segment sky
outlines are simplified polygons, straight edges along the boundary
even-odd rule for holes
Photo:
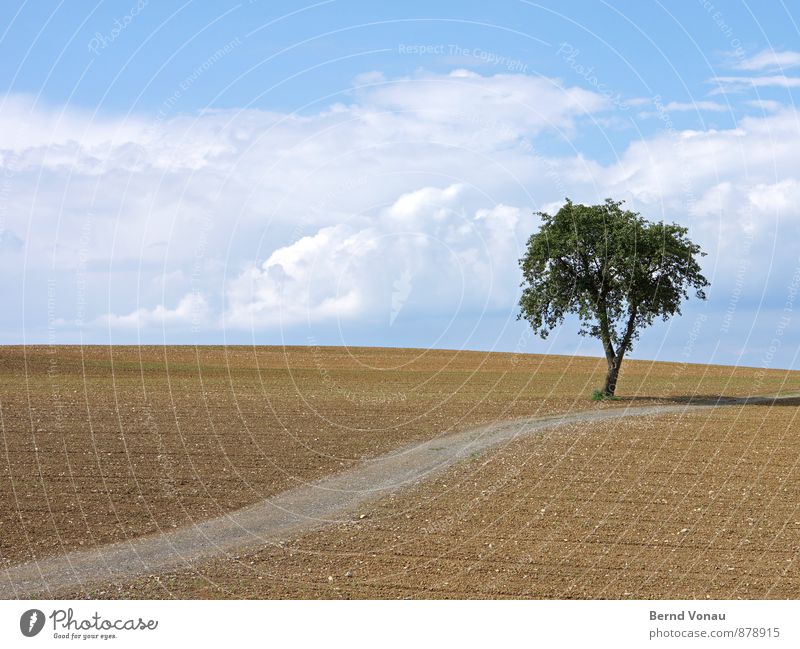
[[[599,341],[579,337],[571,319],[542,341],[517,320],[521,255],[543,212],[554,213],[567,197],[584,204],[615,198],[652,221],[680,222],[708,254],[701,262],[711,286],[708,301],[687,301],[680,316],[645,331],[629,357],[800,370],[800,121],[794,98],[800,90],[800,9],[780,2],[454,2],[186,2],[123,0],[99,3],[5,2],[0,5],[0,288],[0,344],[282,344],[410,347],[601,355]]]

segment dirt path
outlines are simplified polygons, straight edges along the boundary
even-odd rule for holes
[[[229,514],[171,531],[18,565],[3,570],[0,577],[0,599],[27,598],[35,595],[54,597],[63,592],[80,590],[88,584],[122,580],[159,572],[192,562],[232,553],[289,539],[331,523],[352,519],[365,503],[424,480],[472,454],[531,433],[570,424],[595,422],[619,418],[680,413],[711,408],[716,404],[689,405],[684,404],[604,409],[494,424],[476,429],[448,435],[400,449],[366,462],[352,469],[294,489]],[[772,402],[774,397],[720,400],[717,405],[741,405]]]

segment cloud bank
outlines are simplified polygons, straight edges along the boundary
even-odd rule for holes
[[[422,72],[410,77],[386,78],[378,72],[360,76],[347,93],[290,114],[260,110],[212,110],[163,118],[98,116],[69,108],[43,107],[29,97],[7,96],[0,106],[0,128],[4,134],[0,162],[4,174],[0,263],[14,283],[43,290],[53,282],[58,321],[109,330],[284,331],[353,321],[399,327],[408,318],[470,321],[491,314],[513,321],[519,277],[516,262],[537,221],[533,211],[555,209],[567,194],[578,202],[620,197],[649,218],[684,222],[709,253],[704,265],[713,284],[712,304],[722,313],[737,287],[737,269],[749,259],[747,280],[778,303],[786,285],[776,271],[780,264],[797,265],[790,247],[777,245],[778,238],[798,229],[800,123],[794,107],[775,103],[763,116],[741,116],[731,128],[677,129],[668,118],[647,136],[636,136],[635,116],[627,115],[632,138],[605,163],[582,152],[581,138],[621,115],[604,96],[554,79],[520,74],[483,75],[456,69],[447,75]],[[724,104],[700,99],[696,102],[663,102],[658,115],[729,110]],[[794,65],[792,53],[761,54],[741,63],[743,71]],[[7,297],[27,304],[35,290],[15,295],[13,287]]]

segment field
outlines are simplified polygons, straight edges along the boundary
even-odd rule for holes
[[[577,411],[657,404],[686,404],[686,412],[562,426],[484,451],[419,484],[373,502],[350,522],[328,526],[290,540],[120,583],[92,585],[68,597],[797,597],[800,592],[800,447],[797,398],[761,405],[725,405],[692,412],[690,403],[712,403],[718,397],[800,392],[800,375],[783,371],[630,361],[623,368],[618,401],[595,403],[587,397],[602,378],[604,362],[598,359],[422,350],[248,347],[0,347],[0,413],[3,442],[0,475],[0,556],[6,566],[175,529],[229,512],[415,442],[493,422]]]

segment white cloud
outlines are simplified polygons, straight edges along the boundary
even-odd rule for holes
[[[716,102],[704,100],[705,101],[683,102],[672,101],[666,104],[663,108],[668,112],[703,111],[708,111],[721,112],[728,111],[732,108],[727,105]]]
[[[800,164],[800,115],[793,110],[785,109],[774,114],[742,119],[735,128],[703,131],[681,131],[669,132],[631,144],[617,165],[609,165],[597,179],[613,197],[629,197],[634,208],[651,218],[677,221],[690,227],[691,234],[709,254],[703,263],[713,288],[712,295],[722,296],[711,306],[724,309],[726,296],[734,292],[737,273],[745,258],[748,264],[747,280],[761,296],[773,292],[783,304],[786,281],[781,274],[798,263],[794,247],[784,244],[800,227],[800,203],[796,194]]]
[[[748,100],[742,103],[748,106],[761,109],[765,113],[773,113],[782,110],[784,106],[778,101],[762,99],[756,99],[754,100]]]
[[[751,71],[758,71],[766,69],[785,68],[797,67],[800,66],[800,52],[792,51],[778,51],[766,49],[752,56],[739,61],[735,67],[739,69]]]
[[[741,76],[719,76],[708,80],[708,82],[717,85],[712,89],[711,94],[723,94],[729,92],[740,92],[748,89],[770,87],[791,88],[800,87],[800,77],[793,77],[785,75],[770,75],[753,77]]]
[[[561,204],[560,192],[565,186],[574,200],[595,201],[607,196],[627,198],[631,206],[651,218],[685,222],[712,257],[706,262],[718,288],[730,281],[737,256],[720,252],[733,250],[745,231],[754,235],[753,252],[765,247],[778,222],[800,221],[796,197],[796,169],[800,168],[800,133],[796,111],[784,109],[767,116],[743,118],[734,129],[667,131],[631,143],[615,162],[603,166],[582,156],[541,160],[518,151],[503,162],[522,177],[558,178],[563,186],[557,190],[551,181],[549,200],[511,206],[500,203],[490,208],[469,183],[425,187],[397,195],[387,207],[363,218],[351,218],[348,224],[318,230],[308,239],[277,250],[263,265],[249,269],[232,283],[227,324],[248,327],[322,320],[366,319],[391,310],[392,290],[411,268],[411,298],[402,313],[413,312],[415,304],[423,311],[479,311],[487,306],[513,309],[518,257],[525,239],[536,223],[521,216],[531,208],[554,213]],[[284,266],[293,270],[276,276],[298,288],[279,295],[269,267],[285,256],[293,262]],[[484,170],[484,186],[496,186],[499,181]],[[767,269],[765,265],[751,268],[754,281]],[[417,239],[394,241],[400,232]],[[423,289],[418,288],[419,277],[425,277]]]
[[[772,115],[742,118],[735,127],[727,129],[664,131],[652,137],[633,142],[620,157],[619,163],[606,166],[601,176],[605,186],[617,191],[624,186],[630,196],[645,203],[665,203],[674,209],[699,196],[709,188],[726,180],[736,187],[745,188],[761,182],[774,182],[777,177],[794,177],[800,161],[800,150],[796,147],[800,141],[800,115],[793,110],[784,110]]]
[[[734,188],[731,182],[725,181],[714,185],[701,194],[699,198],[689,206],[689,212],[691,216],[703,218],[704,217],[723,217],[730,216],[734,198]]]
[[[665,113],[678,112],[724,112],[733,110],[731,106],[716,102],[705,100],[700,101],[684,102],[671,101],[659,108]],[[644,111],[637,114],[641,118],[656,118],[661,117],[662,112],[658,111]]]
[[[72,152],[76,159],[80,157],[77,149],[92,150],[98,154],[110,151],[113,147],[135,142],[149,141],[151,130],[147,120],[135,117],[112,118],[96,115],[88,111],[72,108],[48,106],[28,95],[16,94],[0,98],[0,131],[3,135],[2,145],[3,161],[7,161],[10,154],[25,154],[33,164],[38,155],[50,149],[54,155],[50,162],[56,164],[66,151]],[[72,162],[74,158],[61,158],[61,162]]]
[[[748,201],[755,208],[765,213],[775,213],[784,217],[797,218],[798,208],[800,204],[800,182],[794,178],[788,178],[774,183],[760,183],[748,189]]]
[[[566,194],[580,202],[622,197],[649,217],[687,222],[711,254],[706,263],[719,271],[733,263],[725,248],[748,226],[765,242],[777,223],[798,220],[797,181],[800,164],[800,120],[795,110],[770,104],[770,114],[743,118],[732,129],[658,130],[614,152],[613,161],[603,164],[580,150],[581,126],[602,117],[610,106],[604,97],[554,80],[509,74],[486,76],[458,71],[391,79],[375,74],[364,76],[347,100],[300,116],[257,110],[222,110],[152,122],[138,118],[96,121],[85,113],[37,108],[29,99],[9,98],[0,108],[0,162],[9,180],[3,187],[4,228],[16,250],[24,244],[28,273],[72,274],[83,257],[88,317],[106,310],[108,295],[132,297],[102,321],[116,328],[179,327],[194,325],[243,329],[353,320],[393,322],[431,312],[446,317],[492,309],[512,311],[519,280],[516,259],[536,222],[533,210],[556,211]],[[721,102],[668,102],[666,111],[728,110]],[[544,135],[578,151],[549,157],[538,145]]]
[[[225,324],[244,328],[344,320],[387,318],[391,324],[398,315],[398,290],[402,292],[403,312],[447,313],[507,305],[517,282],[505,262],[520,251],[519,209],[504,205],[470,211],[465,207],[476,201],[460,184],[440,188],[426,187],[400,196],[373,218],[327,227],[275,251],[262,264],[246,269],[228,286]]]
[[[520,158],[519,148],[544,131],[574,131],[576,121],[608,106],[600,95],[550,79],[508,74],[485,76],[458,71],[448,74],[424,74],[382,82],[380,77],[370,76],[373,85],[354,90],[352,104],[341,103],[304,116],[256,110],[219,110],[149,122],[145,118],[101,119],[73,109],[54,110],[37,105],[29,98],[7,97],[0,108],[0,164],[15,174],[7,199],[9,228],[24,233],[33,218],[36,235],[29,243],[31,259],[57,251],[56,264],[70,265],[84,221],[93,219],[93,236],[103,244],[92,248],[90,257],[107,259],[111,240],[115,262],[152,263],[177,263],[194,257],[200,247],[208,255],[250,243],[267,222],[285,237],[298,227],[310,231],[429,183],[447,173],[451,180],[483,185],[488,167],[493,175],[501,175],[507,160]],[[235,224],[240,241],[226,242]]]
[[[730,110],[730,106],[711,101],[697,101],[695,102],[669,102],[664,108],[668,111],[711,111],[722,112]]]
[[[366,305],[364,291],[353,271],[362,270],[360,261],[377,245],[369,229],[357,231],[345,224],[320,229],[317,233],[274,251],[260,267],[249,268],[231,282],[227,294],[228,310],[225,317],[226,325],[245,328],[275,325],[291,325],[304,322],[356,317],[362,314]]]
[[[140,304],[173,303],[194,289],[213,297],[243,265],[260,269],[265,258],[284,270],[292,264],[280,255],[300,254],[306,245],[332,245],[345,262],[351,254],[349,236],[367,242],[371,218],[379,214],[384,232],[389,224],[442,217],[422,207],[439,189],[461,185],[470,189],[472,211],[509,199],[527,203],[530,189],[550,184],[544,159],[531,155],[530,141],[545,132],[571,134],[581,120],[609,107],[603,96],[551,79],[510,74],[483,76],[461,70],[448,74],[419,73],[390,81],[377,73],[361,77],[347,104],[341,102],[302,116],[258,110],[217,110],[150,121],[143,117],[99,118],[81,110],[45,108],[28,97],[6,97],[0,108],[0,163],[10,180],[4,194],[5,228],[25,238],[28,273],[54,268],[63,276],[75,271],[81,255],[84,265],[102,270],[86,279],[90,310],[109,294],[130,296]],[[328,301],[309,296],[312,317],[362,312],[365,298],[357,287]],[[155,325],[156,321],[178,322],[181,309],[139,308],[132,302],[126,315],[109,317],[115,325]],[[260,317],[279,297],[261,281],[251,309]],[[231,322],[246,321],[244,304],[234,299]],[[294,282],[303,282],[304,274],[295,268]],[[290,309],[285,315],[294,322],[299,311]],[[403,200],[387,211],[400,195]]]
[[[530,136],[548,129],[572,129],[575,119],[610,107],[610,102],[601,95],[575,86],[565,87],[559,80],[515,74],[499,74],[487,77],[465,70],[456,70],[447,75],[425,75],[370,87],[366,96],[367,103],[395,113],[401,119],[410,113],[415,121],[414,131],[435,125],[437,131],[444,128],[448,134],[464,128],[497,134],[506,132],[509,137]]]
[[[112,328],[132,329],[136,330],[154,327],[193,326],[208,325],[211,315],[209,306],[205,298],[199,294],[186,294],[179,302],[176,307],[171,309],[161,305],[151,308],[140,307],[125,315],[107,314],[100,318],[100,322]]]
[[[747,58],[732,61],[731,67],[739,70],[756,73],[763,73],[752,76],[742,76],[732,75],[715,77],[707,81],[717,86],[710,93],[714,94],[734,93],[753,89],[774,87],[788,89],[800,87],[800,77],[783,74],[784,70],[800,66],[800,52],[787,50],[779,51],[765,49]]]

